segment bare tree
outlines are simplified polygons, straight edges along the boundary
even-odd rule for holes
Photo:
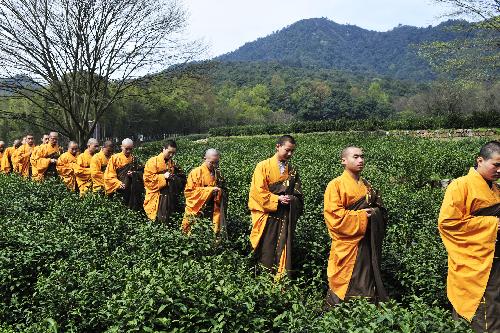
[[[30,100],[40,110],[37,114],[19,115],[0,110],[4,117],[16,117],[43,127],[52,126],[73,141],[86,142],[91,136],[96,124],[130,85],[134,83],[136,77],[172,64],[190,60],[203,50],[198,42],[187,43],[182,37],[188,16],[181,5],[174,0],[1,0],[0,5],[0,67],[8,75],[1,89]]]
[[[445,4],[450,6],[450,12],[445,16],[452,17],[463,17],[468,18],[474,21],[482,21],[482,26],[500,32],[500,0],[433,0],[437,3]]]

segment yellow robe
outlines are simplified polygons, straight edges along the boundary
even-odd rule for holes
[[[104,182],[106,194],[111,194],[117,191],[122,183],[118,178],[117,170],[128,164],[133,162],[133,157],[131,154],[128,158],[121,152],[111,156],[108,162],[106,169],[104,173]]]
[[[367,195],[368,190],[361,178],[357,181],[345,170],[342,175],[332,180],[327,187],[324,196],[324,215],[327,228],[332,241],[327,270],[328,281],[330,289],[343,301],[347,292],[356,261],[358,250],[358,243],[364,236],[367,228],[368,220],[367,213],[362,210],[353,211],[346,209]]]
[[[448,297],[456,312],[467,320],[471,321],[484,294],[493,262],[495,243],[497,239],[498,227],[498,218],[493,216],[472,216],[479,209],[500,203],[500,191],[497,184],[491,189],[483,178],[475,169],[471,168],[468,174],[453,181],[447,188],[441,208],[438,220],[438,225],[440,234],[448,253],[448,266],[447,289]]]
[[[191,218],[201,213],[207,201],[213,197],[213,191],[216,186],[217,188],[217,181],[205,164],[202,165],[194,169],[189,173],[184,192],[186,200],[185,212],[182,224],[182,228],[185,233],[190,231]],[[214,201],[214,206],[212,219],[214,232],[219,233],[221,228],[220,223],[220,202],[223,194],[219,191]]]
[[[40,144],[42,145],[35,146],[32,151],[31,157],[30,158],[30,162],[32,173],[32,179],[37,179],[38,175],[38,174],[35,163],[36,158],[39,148],[45,144]]]
[[[78,157],[73,155],[69,152],[64,152],[58,159],[56,164],[56,168],[59,175],[62,180],[70,191],[76,191],[76,180],[74,170],[75,165]]]
[[[174,164],[172,160],[169,160],[167,164],[162,153],[149,159],[145,165],[143,177],[145,190],[145,198],[143,206],[146,213],[149,219],[154,220],[156,219],[157,215],[160,196],[160,190],[166,187],[168,183],[163,174],[167,172],[174,173]]]
[[[10,147],[6,148],[3,154],[2,158],[0,162],[0,169],[3,173],[7,174],[13,172],[13,169],[11,164],[12,162],[12,156],[16,149],[13,145]]]
[[[83,154],[78,155],[76,162],[74,166],[74,171],[78,188],[80,193],[80,195],[84,195],[87,191],[92,191],[92,184],[91,171],[90,166],[93,155],[92,156],[87,148]]]
[[[14,170],[19,174],[26,178],[30,177],[31,173],[31,167],[30,160],[31,156],[34,146],[29,146],[28,144],[24,144],[17,149],[15,155],[13,155],[13,160]]]
[[[60,149],[59,145],[53,146],[50,144],[41,144],[32,157],[31,163],[33,171],[33,179],[37,181],[43,180],[45,176],[45,172],[46,172],[50,164],[50,158],[49,156],[56,153],[60,153]]]
[[[251,213],[252,221],[252,228],[250,236],[250,241],[254,250],[256,248],[264,231],[265,226],[269,215],[269,213],[277,211],[278,207],[278,195],[271,193],[269,189],[269,185],[278,182],[284,182],[288,177],[288,165],[281,176],[277,157],[276,155],[268,159],[260,162],[256,166],[252,179],[249,195],[248,207]]]
[[[92,183],[92,188],[93,192],[105,191],[104,180],[104,172],[108,163],[108,157],[101,151],[93,155],[91,161],[90,168]]]

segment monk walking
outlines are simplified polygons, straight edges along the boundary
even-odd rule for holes
[[[75,174],[74,170],[76,163],[79,150],[78,144],[74,141],[70,141],[68,145],[68,149],[65,153],[61,154],[56,163],[56,168],[60,178],[69,190],[73,192],[77,190]]]
[[[105,141],[101,150],[101,151],[93,155],[91,161],[90,166],[90,170],[92,182],[92,191],[95,193],[105,192],[104,179],[104,173],[106,169],[109,158],[112,156],[114,148],[113,141]]]
[[[292,255],[296,222],[303,211],[303,198],[300,179],[297,172],[290,162],[292,156],[295,150],[296,142],[292,136],[286,135],[279,138],[275,148],[276,152],[272,157],[258,163],[253,174],[249,196],[248,206],[251,212],[252,220],[252,228],[250,236],[250,241],[253,248],[255,258],[259,264],[273,274],[277,280],[284,274],[291,276],[293,268]]]
[[[448,253],[447,295],[453,307],[455,318],[461,317],[466,319],[476,332],[500,332],[500,247],[498,241],[498,234],[500,226],[500,187],[496,182],[500,177],[500,141],[491,141],[482,147],[476,160],[476,166],[470,169],[468,174],[451,182],[446,191],[438,219],[439,232]]]
[[[88,191],[92,191],[92,185],[91,170],[90,166],[93,155],[98,151],[99,145],[98,141],[92,138],[87,141],[87,148],[83,153],[78,155],[76,162],[74,166],[74,172],[78,189],[81,196],[85,195]]]

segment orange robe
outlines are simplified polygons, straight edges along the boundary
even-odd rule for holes
[[[51,158],[50,156],[54,154],[57,155],[60,153],[60,149],[59,145],[53,146],[50,144],[41,144],[32,157],[31,163],[33,170],[33,179],[37,181],[42,181],[45,177],[45,173],[49,167]]]
[[[117,191],[122,183],[118,178],[117,170],[123,167],[128,164],[133,162],[133,157],[132,153],[128,158],[121,152],[111,156],[108,162],[106,169],[104,173],[104,182],[106,194],[111,194]]]
[[[149,159],[145,165],[143,177],[145,190],[146,192],[143,207],[149,219],[154,220],[156,219],[157,215],[160,196],[160,190],[164,188],[169,184],[164,175],[167,171],[173,174],[174,170],[174,164],[172,160],[166,162],[162,153]]]
[[[108,162],[108,157],[101,151],[95,154],[92,157],[90,164],[90,168],[92,184],[92,188],[93,192],[105,191],[104,180],[104,172],[106,169]]]
[[[35,159],[35,155],[36,157],[38,152],[39,148],[45,144],[42,144],[34,147],[30,158],[30,162],[32,174],[32,178],[37,180],[38,174],[35,163],[34,164]]]
[[[365,234],[368,223],[367,213],[363,210],[354,211],[346,209],[367,195],[368,190],[361,178],[357,181],[345,170],[342,175],[332,180],[327,187],[324,196],[324,214],[325,220],[329,234],[332,240],[331,249],[328,262],[327,272],[329,287],[340,299],[344,300],[347,292],[356,261],[358,250],[358,244]]]
[[[208,200],[213,199],[213,191],[216,186],[217,188],[217,179],[210,171],[206,165],[202,163],[202,165],[194,169],[189,173],[184,192],[186,200],[185,212],[182,224],[182,228],[185,232],[189,232],[191,223],[190,219],[200,214]],[[220,221],[220,204],[223,192],[219,191],[214,199],[214,206],[212,219],[214,232],[219,233],[221,228]]]
[[[448,253],[447,295],[456,312],[467,320],[471,321],[480,303],[486,288],[493,263],[494,253],[498,230],[498,218],[494,216],[472,216],[479,209],[489,207],[500,203],[500,190],[495,184],[492,190],[483,178],[475,169],[471,168],[468,174],[453,181],[447,188],[441,208],[438,220],[439,232]]]
[[[83,154],[78,155],[76,162],[74,166],[74,172],[76,179],[78,190],[79,188],[80,195],[84,195],[88,191],[92,191],[92,184],[91,171],[90,166],[93,155],[92,156],[87,148]]]
[[[14,170],[19,174],[26,178],[31,177],[31,167],[30,160],[31,156],[34,146],[29,146],[28,144],[24,144],[17,149],[15,155],[13,155],[13,160]]]
[[[264,231],[265,226],[270,212],[275,212],[278,208],[278,195],[271,193],[268,186],[273,183],[285,181],[288,177],[288,166],[282,175],[280,172],[277,156],[276,155],[268,159],[260,162],[256,166],[252,179],[249,195],[248,207],[251,212],[252,222],[252,228],[250,236],[250,241],[253,248],[256,248]]]
[[[0,169],[3,173],[7,174],[13,172],[12,157],[12,156],[16,149],[13,145],[10,147],[6,148],[3,154],[2,158],[0,162]]]
[[[57,172],[64,183],[70,191],[76,191],[76,181],[74,169],[77,160],[77,156],[72,155],[70,152],[64,152],[58,159],[56,165]]]

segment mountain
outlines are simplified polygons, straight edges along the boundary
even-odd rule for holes
[[[276,61],[289,66],[336,69],[350,71],[356,73],[369,73],[387,76],[397,79],[415,80],[419,81],[433,79],[435,75],[427,63],[418,56],[416,46],[422,42],[435,41],[447,41],[464,37],[466,32],[458,32],[453,30],[457,25],[466,26],[470,24],[465,21],[449,20],[438,25],[421,28],[404,25],[400,25],[387,32],[379,32],[364,29],[354,25],[342,25],[325,18],[314,18],[299,21],[281,30],[267,36],[245,44],[235,51],[219,56],[215,60],[223,62],[261,62]]]

